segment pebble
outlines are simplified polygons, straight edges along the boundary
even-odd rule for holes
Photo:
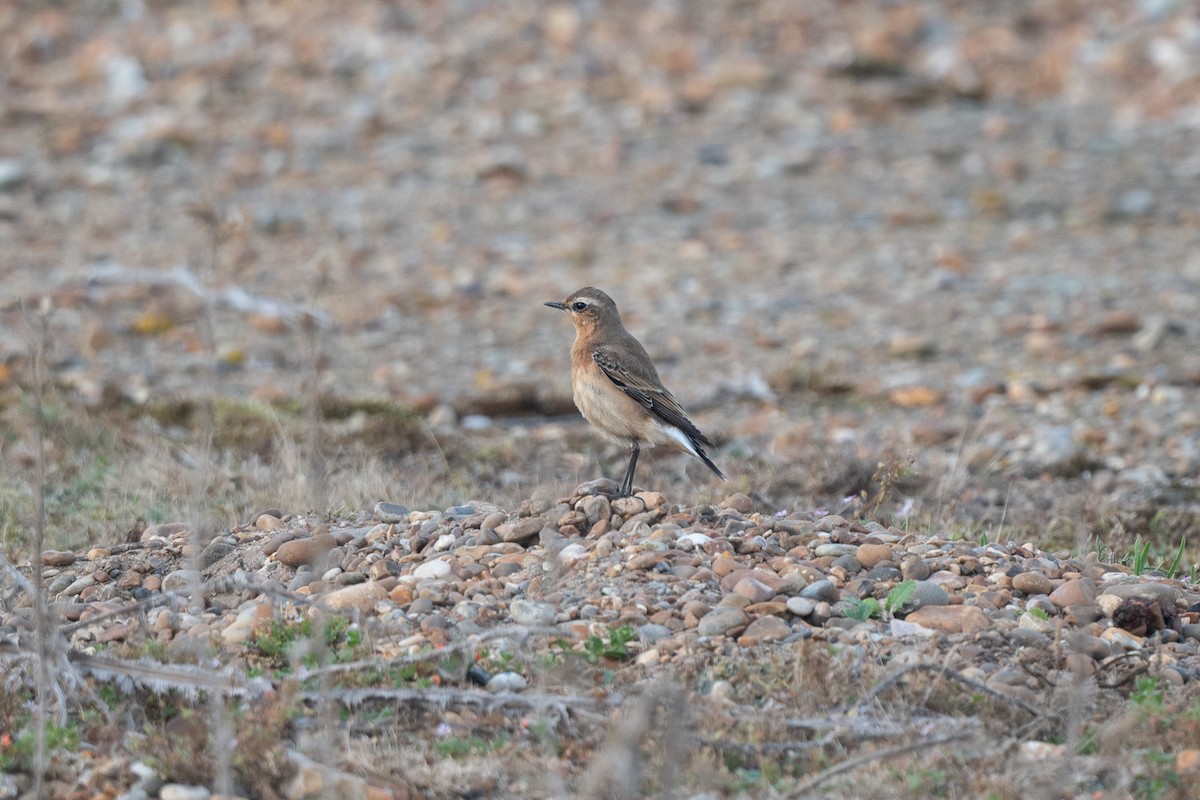
[[[416,579],[440,579],[448,577],[452,574],[452,567],[447,561],[440,559],[436,559],[421,564],[415,568],[412,574]]]
[[[732,592],[748,599],[753,603],[760,603],[768,600],[775,596],[775,592],[771,587],[752,577],[746,577],[739,580]]]
[[[326,535],[287,541],[279,545],[273,556],[275,560],[289,567],[296,568],[302,565],[313,565],[326,556],[334,545],[332,537]]]
[[[159,791],[159,800],[209,800],[211,794],[208,789],[201,786],[168,783],[163,785]]]
[[[515,523],[508,523],[498,526],[496,530],[502,541],[516,543],[523,543],[537,536],[544,527],[550,525],[550,520],[542,516],[535,516],[520,520]]]
[[[74,563],[76,559],[76,555],[72,552],[49,550],[43,552],[42,559],[43,566],[62,567],[68,566]]]
[[[0,160],[0,191],[7,191],[21,186],[28,179],[28,172],[24,165],[18,160],[5,158]]]
[[[258,530],[267,531],[274,531],[283,529],[285,525],[282,519],[269,513],[261,513],[256,519],[254,525]]]
[[[816,547],[814,553],[818,557],[827,557],[852,556],[856,554],[859,548],[855,545],[834,543],[825,543]]]
[[[370,581],[344,587],[321,596],[321,603],[332,610],[356,611],[365,614],[373,611],[377,602],[388,598],[388,592],[380,582]]]
[[[753,647],[764,643],[782,640],[791,635],[792,631],[789,625],[778,616],[769,615],[760,617],[752,622],[738,638],[738,645],[745,647]]]
[[[1129,583],[1107,586],[1103,590],[1103,595],[1124,599],[1136,597],[1159,601],[1162,604],[1174,607],[1181,601],[1187,601],[1187,594],[1178,587],[1169,584],[1150,582],[1140,582],[1138,583]]]
[[[801,596],[794,596],[787,599],[786,606],[787,610],[794,615],[801,617],[807,617],[813,613],[816,604],[814,600]]]
[[[188,532],[189,526],[183,523],[164,523],[148,526],[142,533],[139,540],[144,543],[152,541],[157,538],[165,539],[169,541],[177,537],[184,537]]]
[[[668,627],[664,625],[653,623],[647,623],[638,627],[639,640],[651,645],[659,641],[672,635],[672,630]]]
[[[840,594],[833,582],[827,579],[821,579],[806,586],[800,592],[799,596],[810,600],[831,603],[836,602],[840,598]]]
[[[1054,622],[1031,613],[1021,614],[1021,616],[1018,621],[1018,627],[1023,630],[1030,630],[1042,634],[1050,635],[1054,634],[1056,628]]]
[[[903,561],[901,569],[902,576],[904,580],[924,581],[930,577],[931,570],[928,564],[922,559],[918,557],[909,557]]]
[[[969,633],[989,629],[992,623],[979,607],[968,605],[929,605],[917,609],[905,617],[905,622],[916,624],[925,628],[945,633]]]
[[[554,606],[547,603],[530,601],[525,599],[515,599],[510,603],[509,614],[515,624],[531,627],[548,627],[554,625],[557,620],[557,611]]]
[[[950,597],[946,590],[936,583],[927,580],[916,582],[912,593],[904,607],[907,612],[929,606],[942,606],[950,604]]]
[[[405,506],[385,501],[381,501],[375,504],[373,511],[375,515],[381,522],[393,524],[407,522],[411,513],[410,509]]]
[[[1074,579],[1064,583],[1049,594],[1050,601],[1060,608],[1066,608],[1072,606],[1082,606],[1095,604],[1096,590],[1094,583],[1087,579]]]
[[[721,502],[719,507],[723,509],[730,509],[736,511],[741,514],[750,514],[752,507],[752,501],[750,497],[743,493],[739,492],[731,495]]]
[[[1137,636],[1129,632],[1116,627],[1110,627],[1101,633],[1101,638],[1112,646],[1127,651],[1131,651],[1141,649],[1145,641],[1143,637]]]
[[[854,555],[857,560],[864,568],[869,569],[873,568],[881,562],[890,560],[892,556],[892,551],[890,546],[882,544],[876,544],[868,543],[859,546]]]
[[[486,690],[493,693],[508,692],[517,692],[522,691],[527,688],[527,682],[525,678],[518,673],[510,671],[506,671],[495,674],[487,681]]]
[[[1047,577],[1038,572],[1022,572],[1012,578],[1012,588],[1027,595],[1034,595],[1038,594],[1047,595],[1053,590],[1053,585]]]
[[[198,570],[186,569],[179,569],[171,572],[162,578],[161,588],[163,592],[190,592],[194,587],[203,584],[203,576]]]
[[[697,632],[702,636],[712,637],[726,635],[744,627],[748,622],[748,615],[740,608],[732,606],[718,606],[710,611],[701,618],[697,627]]]

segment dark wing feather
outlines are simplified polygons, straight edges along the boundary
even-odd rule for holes
[[[687,417],[678,403],[653,375],[637,375],[630,371],[615,355],[611,349],[601,347],[593,350],[592,357],[596,364],[607,377],[630,397],[647,408],[651,413],[665,423],[677,428],[687,436],[699,450],[701,445],[711,447],[715,446]]]

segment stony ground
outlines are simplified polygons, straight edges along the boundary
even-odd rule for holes
[[[936,763],[963,769],[928,775],[895,753],[908,783],[926,781],[933,796],[1073,796],[1092,787],[1122,797],[1148,781],[1145,764],[1113,771],[1111,759],[1127,757],[1129,731],[1111,722],[1125,695],[1141,690],[1165,717],[1167,698],[1196,712],[1200,665],[1200,590],[1185,581],[1133,575],[1128,567],[1023,544],[956,541],[841,518],[757,513],[747,495],[734,494],[716,506],[680,507],[655,491],[613,500],[614,483],[597,480],[560,499],[531,498],[515,513],[480,503],[426,513],[389,505],[349,517],[260,515],[198,549],[184,524],[152,525],[130,543],[45,555],[48,594],[65,619],[68,671],[165,693],[173,705],[206,690],[255,707],[294,703],[272,740],[253,740],[235,717],[239,748],[262,748],[231,759],[237,793],[303,799],[340,785],[337,796],[418,797],[641,797],[671,790],[699,798],[735,792],[802,794],[813,772],[825,779],[820,796],[855,796],[858,777],[819,773],[820,766],[918,741]],[[202,726],[188,753],[155,748],[188,730],[154,701],[144,730],[55,759],[52,796],[190,797],[171,781],[203,780],[218,758]],[[336,713],[341,763],[322,769],[285,748],[333,735],[316,727]],[[1159,770],[1186,777],[1200,767],[1194,717]],[[313,620],[339,620],[326,638],[296,632]],[[5,622],[27,644],[21,608]],[[382,739],[402,758],[371,757]],[[255,774],[259,762],[275,765],[276,774]]]
[[[61,681],[86,681],[104,700],[71,707],[84,755],[57,761],[56,785],[89,797],[125,792],[133,759],[152,797],[154,777],[265,796],[321,779],[313,757],[398,794],[514,796],[688,791],[762,796],[843,791],[876,772],[894,796],[1186,796],[1195,728],[1195,583],[1200,445],[1198,394],[1200,23],[1192,4],[1163,2],[638,3],[298,3],[11,4],[0,15],[0,548],[30,578],[38,494],[45,496],[48,596],[65,619]],[[589,283],[611,292],[683,405],[718,444],[724,487],[691,458],[654,452],[640,464],[641,504],[574,487],[620,470],[624,456],[587,432],[568,397],[569,325],[541,304]],[[29,652],[29,599],[9,573],[3,586],[6,658]],[[24,704],[0,712],[0,765],[27,775]],[[218,686],[187,670],[133,682],[98,658],[217,665]],[[198,714],[211,748],[167,745]],[[490,694],[472,682],[513,681],[514,695]]]

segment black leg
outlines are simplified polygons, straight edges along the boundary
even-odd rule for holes
[[[633,446],[631,453],[631,457],[624,476],[620,490],[620,496],[632,496],[633,480],[640,449],[638,446]]]

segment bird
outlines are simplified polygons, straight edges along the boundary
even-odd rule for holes
[[[633,495],[633,481],[640,450],[663,444],[673,444],[699,459],[723,481],[726,477],[704,450],[716,446],[687,416],[680,405],[662,383],[651,359],[643,345],[625,329],[615,302],[608,294],[594,287],[585,287],[574,292],[563,301],[549,301],[543,305],[568,313],[576,334],[571,353],[573,399],[582,414],[607,440],[630,448],[632,454],[616,496],[625,497]]]

